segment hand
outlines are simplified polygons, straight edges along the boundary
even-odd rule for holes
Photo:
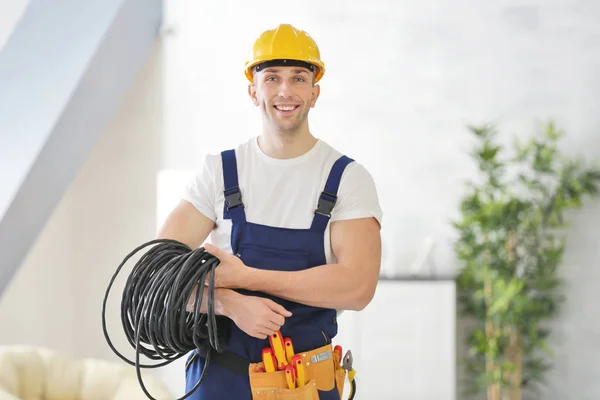
[[[219,264],[215,269],[215,288],[244,289],[245,277],[249,274],[250,268],[244,264],[240,258],[232,254],[225,252],[214,246],[207,243],[204,247],[207,252],[220,260]],[[207,286],[211,275],[209,274],[205,283]]]
[[[260,339],[265,339],[285,324],[285,317],[289,317],[293,314],[288,311],[282,306],[272,300],[265,298],[253,296],[247,296],[239,294],[240,297],[235,301],[228,315],[240,329],[251,336]]]

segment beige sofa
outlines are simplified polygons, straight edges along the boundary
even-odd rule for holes
[[[0,400],[144,400],[149,399],[142,390],[138,381],[135,368],[126,364],[88,358],[76,359],[46,348],[22,346],[0,346]],[[158,380],[149,374],[147,370],[142,370],[142,376],[145,387],[155,399],[164,400],[175,399]]]

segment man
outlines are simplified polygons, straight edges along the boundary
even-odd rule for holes
[[[200,247],[211,233],[212,243],[203,246],[221,261],[215,272],[215,312],[231,319],[231,330],[226,351],[240,366],[211,362],[203,382],[189,399],[232,399],[239,400],[268,398],[256,382],[251,395],[248,365],[262,361],[262,350],[269,345],[268,336],[280,329],[282,336],[291,338],[296,353],[322,351],[309,374],[322,400],[337,400],[341,397],[335,387],[331,343],[337,333],[336,310],[362,310],[374,296],[379,275],[381,252],[380,227],[382,214],[373,180],[365,168],[313,136],[309,128],[308,113],[315,106],[320,92],[319,82],[325,71],[318,47],[308,34],[283,23],[275,29],[266,31],[255,41],[252,59],[247,62],[245,72],[249,81],[248,94],[262,115],[262,134],[228,151],[206,157],[203,169],[188,186],[180,203],[170,214],[159,233],[159,237],[179,240],[192,248]],[[204,357],[193,352],[186,366],[187,391],[192,389],[203,371]]]

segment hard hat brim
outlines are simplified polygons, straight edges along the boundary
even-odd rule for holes
[[[305,60],[289,57],[291,58],[269,59],[258,59],[247,63],[245,69],[245,74],[250,83],[254,83],[253,78],[257,66],[260,66],[261,70],[270,66],[298,66],[306,68],[312,71],[315,75],[314,82],[316,83],[321,80],[325,71],[325,67],[322,61]],[[314,68],[310,68],[310,66],[314,66]]]

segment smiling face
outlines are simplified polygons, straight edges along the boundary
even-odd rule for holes
[[[264,123],[268,125],[268,128],[279,134],[287,136],[294,136],[306,130],[308,133],[308,122],[307,118],[310,108],[315,106],[320,90],[319,86],[313,84],[314,76],[312,72],[305,68],[297,67],[269,67],[254,74],[254,85],[249,85],[249,94],[254,104],[261,109]]]

